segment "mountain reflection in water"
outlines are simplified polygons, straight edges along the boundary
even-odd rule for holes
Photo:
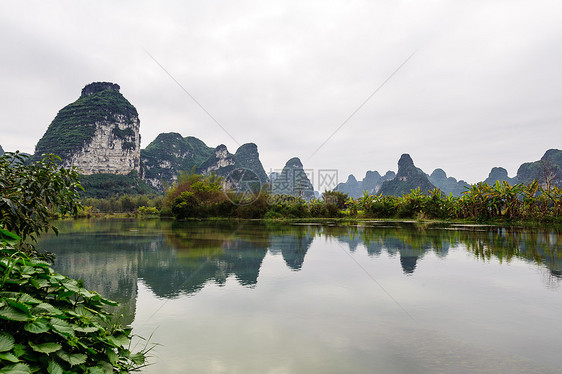
[[[121,303],[125,324],[134,320],[138,278],[160,298],[175,298],[183,294],[195,294],[210,281],[222,286],[231,275],[243,286],[255,287],[262,262],[268,252],[275,256],[281,255],[286,265],[293,271],[298,271],[304,266],[307,252],[316,237],[337,241],[344,250],[352,252],[365,249],[370,256],[378,256],[385,251],[390,256],[397,256],[405,276],[414,276],[418,261],[430,252],[445,258],[451,248],[462,246],[477,259],[486,260],[496,258],[502,262],[517,258],[547,267],[550,282],[562,280],[561,233],[554,230],[531,230],[477,226],[424,225],[409,223],[364,223],[355,226],[274,224],[246,221],[236,222],[214,221],[192,222],[176,222],[156,220],[79,220],[59,222],[60,235],[46,237],[40,241],[40,249],[56,253],[55,269],[68,276],[83,279],[87,287]]]

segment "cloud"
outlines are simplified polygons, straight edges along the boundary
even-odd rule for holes
[[[141,118],[142,146],[146,146],[158,133],[174,131],[200,138],[213,147],[224,142],[232,152],[239,146],[185,94],[179,86],[145,53],[145,49],[241,143],[256,142],[266,169],[282,167],[288,158],[300,156],[307,168],[336,168],[345,176],[352,172],[360,179],[367,170],[395,170],[400,153],[410,153],[416,164],[428,173],[439,166],[455,177],[473,182],[484,179],[493,166],[505,166],[512,176],[521,163],[538,159],[548,148],[560,148],[562,107],[562,78],[558,72],[562,58],[561,27],[562,6],[556,1],[522,1],[464,2],[439,1],[409,2],[380,1],[328,2],[315,1],[163,2],[61,2],[56,5],[26,1],[0,6],[0,33],[5,57],[1,60],[0,119],[2,134],[0,142],[4,149],[31,152],[58,110],[78,98],[81,88],[92,81],[112,81],[120,84],[122,93],[136,106]],[[415,50],[415,56],[312,158],[310,154]]]

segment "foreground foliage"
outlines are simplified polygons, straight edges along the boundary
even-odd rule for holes
[[[103,308],[109,305],[114,306],[118,304],[105,298],[94,292],[85,289],[83,283],[56,273],[47,262],[29,256],[12,248],[6,247],[1,249],[0,266],[0,365],[0,373],[100,373],[129,372],[141,368],[145,361],[145,353],[141,352],[132,354],[130,350],[131,331],[112,322],[112,315]],[[10,236],[9,232],[2,230],[4,236]]]
[[[39,161],[29,162],[29,156],[8,152],[0,157],[0,222],[6,229],[15,233],[24,240],[29,239],[27,243],[32,249],[38,235],[52,228],[56,233],[56,228],[52,227],[49,221],[54,214],[76,214],[80,206],[78,199],[78,192],[81,188],[79,182],[79,176],[76,169],[64,169],[59,167],[60,158],[49,154]]]
[[[0,157],[0,373],[18,374],[39,372],[52,374],[75,373],[125,373],[137,370],[144,365],[147,349],[133,355],[130,350],[131,330],[116,324],[113,314],[107,311],[105,307],[118,305],[85,288],[82,281],[69,278],[55,272],[45,259],[49,257],[38,253],[34,245],[38,235],[50,229],[49,219],[55,214],[77,213],[79,206],[77,190],[81,188],[76,170],[60,169],[57,164],[60,159],[52,155],[45,156],[41,161],[29,162],[28,158],[18,153],[8,153]],[[27,238],[27,245],[22,245]]]

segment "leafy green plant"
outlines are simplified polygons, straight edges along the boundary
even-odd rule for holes
[[[59,168],[58,163],[60,158],[53,155],[47,155],[40,161],[29,162],[29,157],[21,154],[8,152],[0,157],[0,221],[6,229],[15,233],[24,240],[31,239],[27,244],[33,249],[33,244],[40,233],[48,231],[51,227],[56,233],[56,228],[52,227],[49,221],[54,214],[76,214],[81,206],[77,199],[80,188],[79,175],[75,168],[69,169]]]
[[[47,262],[28,255],[13,248],[19,238],[6,230],[0,229],[4,241],[0,253],[0,362],[0,373],[32,373],[37,372],[54,374],[63,373],[126,373],[140,369],[145,365],[146,356],[150,349],[146,344],[141,351],[134,353],[131,350],[132,329],[121,327],[112,320],[113,315],[104,308],[118,304],[84,288],[83,282],[66,277],[54,271]]]

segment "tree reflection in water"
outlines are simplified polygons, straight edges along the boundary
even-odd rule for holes
[[[175,298],[182,294],[195,294],[211,281],[222,286],[231,275],[243,286],[252,287],[256,286],[261,265],[267,253],[276,256],[281,255],[288,268],[299,272],[305,264],[305,257],[315,238],[324,237],[346,245],[351,252],[365,250],[369,256],[377,257],[384,253],[397,257],[405,275],[412,276],[420,259],[428,252],[445,258],[451,248],[463,247],[478,260],[486,261],[495,258],[502,262],[508,262],[516,258],[540,265],[547,269],[546,283],[551,286],[558,284],[562,278],[562,237],[558,230],[549,230],[460,225],[426,224],[372,221],[355,225],[281,224],[247,221],[207,221],[177,222],[157,220],[118,220],[98,221],[77,220],[61,222],[59,236],[50,236],[41,240],[40,248],[57,254],[55,268],[63,274],[84,280],[87,286],[122,304],[125,324],[134,320],[137,281],[139,277],[160,298]]]

